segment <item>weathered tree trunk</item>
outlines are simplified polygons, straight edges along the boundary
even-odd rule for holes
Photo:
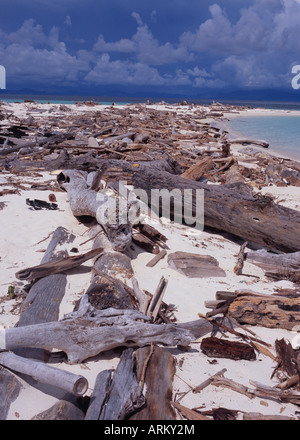
[[[131,224],[121,221],[120,220],[119,199],[115,196],[102,193],[102,194],[90,189],[87,180],[88,175],[85,172],[73,170],[67,170],[60,174],[61,185],[68,193],[71,210],[76,217],[85,216],[91,216],[95,218],[103,228],[111,242],[114,250],[123,251],[130,242],[132,238],[131,229]]]
[[[103,409],[107,399],[107,395],[111,381],[113,370],[103,370],[97,375],[94,387],[89,406],[86,413],[85,420],[99,420],[100,415]]]
[[[188,189],[193,190],[192,207],[195,213],[197,197],[196,190],[204,190],[204,225],[210,227],[233,234],[247,241],[256,243],[268,248],[280,250],[286,252],[292,252],[300,250],[300,213],[296,211],[274,203],[270,198],[257,195],[247,186],[243,184],[231,186],[225,186],[209,185],[184,179],[166,172],[154,172],[147,167],[133,173],[132,180],[135,189],[143,189],[147,195],[146,203],[157,213],[161,212],[161,206],[155,202],[157,198],[153,196],[153,190],[165,189],[171,191],[178,188],[181,192],[184,204],[184,190]],[[185,221],[185,215],[180,216]]]
[[[300,278],[300,252],[296,252],[288,254],[274,254],[267,251],[263,249],[264,250],[252,251],[247,253],[246,256],[247,261],[258,266],[264,270],[267,276],[277,279],[288,279],[295,282],[299,282]]]
[[[134,346],[141,347],[151,343],[171,346],[188,345],[190,341],[212,330],[213,325],[201,319],[193,322],[174,324],[150,324],[140,321],[151,319],[134,310],[118,310],[111,308],[103,310],[95,310],[87,301],[86,308],[82,304],[78,312],[74,312],[60,321],[26,326],[26,327],[2,330],[0,334],[0,349],[13,350],[23,347],[43,348],[49,350],[55,348],[66,353],[70,363],[79,363],[90,357],[95,356],[101,352],[122,346],[132,347]]]

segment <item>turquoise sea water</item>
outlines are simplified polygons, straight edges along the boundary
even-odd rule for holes
[[[300,160],[300,111],[298,116],[291,116],[287,115],[277,116],[257,116],[237,117],[232,119],[229,123],[230,128],[239,133],[244,137],[263,140],[270,144],[270,152],[272,150],[285,156]]]

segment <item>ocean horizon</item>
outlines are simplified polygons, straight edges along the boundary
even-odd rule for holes
[[[270,150],[296,160],[300,160],[300,102],[268,101],[234,100],[225,100],[219,99],[219,103],[237,106],[242,106],[259,109],[299,111],[299,117],[286,115],[282,116],[253,116],[241,117],[237,116],[233,118],[228,122],[230,129],[244,137],[250,137],[263,140],[270,144]],[[0,94],[0,100],[8,103],[12,103],[28,101],[34,101],[41,104],[49,103],[59,105],[61,104],[70,105],[80,102],[92,102],[103,105],[124,105],[138,103],[144,103],[149,100],[153,104],[163,102],[170,104],[177,104],[186,101],[191,104],[204,105],[210,105],[217,100],[183,98],[157,97],[148,98],[144,97],[95,96],[50,95],[34,95]]]

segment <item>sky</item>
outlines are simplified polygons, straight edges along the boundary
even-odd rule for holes
[[[300,0],[69,0],[1,0],[0,11],[0,65],[6,70],[6,93],[29,91],[36,93],[91,95],[131,95],[138,94],[161,95],[185,95],[200,98],[224,96],[233,97],[242,94],[249,97],[266,96],[300,99],[300,91],[292,88],[293,66],[300,65]]]

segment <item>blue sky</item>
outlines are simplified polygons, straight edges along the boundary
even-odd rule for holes
[[[154,94],[185,94],[200,97],[233,95],[237,89],[255,97],[260,91],[273,90],[289,96],[293,93],[300,96],[300,91],[293,91],[291,85],[293,65],[300,64],[300,0],[55,0],[1,0],[0,17],[0,63],[6,70],[7,92],[30,90],[37,92],[68,93],[103,95],[113,93],[130,94],[148,92]]]

